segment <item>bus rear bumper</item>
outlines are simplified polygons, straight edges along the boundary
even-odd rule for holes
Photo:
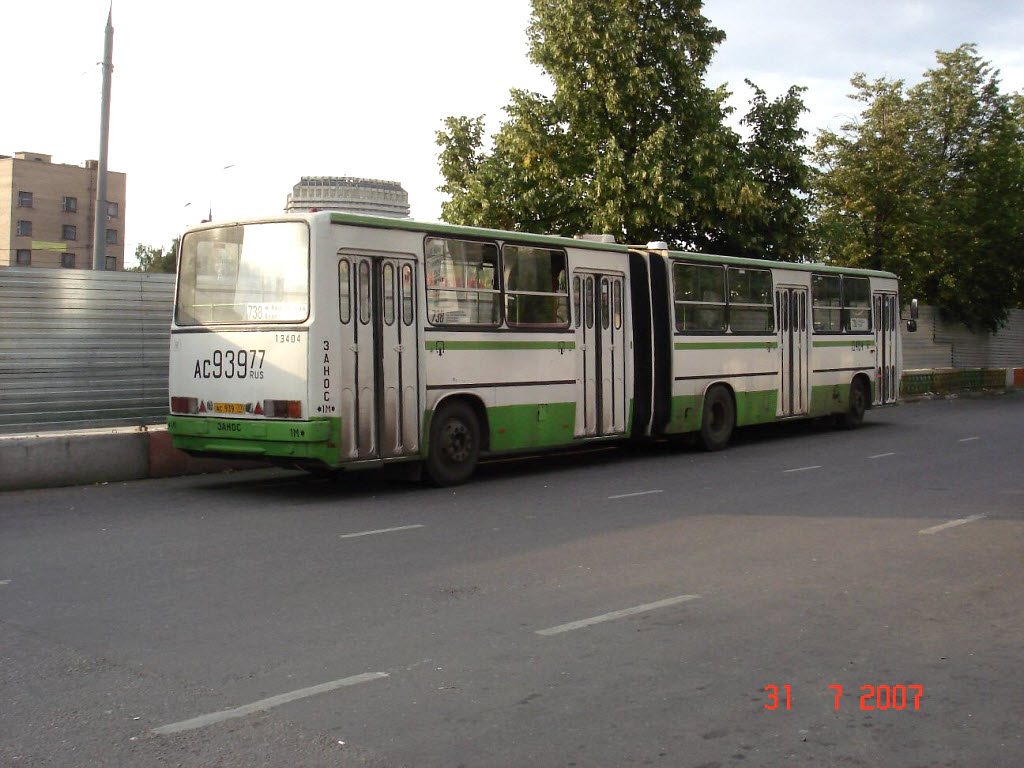
[[[182,416],[173,415],[168,418],[168,430],[175,448],[193,455],[206,455],[226,457],[264,458],[270,461],[282,459],[300,459],[316,461],[331,466],[339,462],[340,419],[320,419],[305,421],[261,420]]]

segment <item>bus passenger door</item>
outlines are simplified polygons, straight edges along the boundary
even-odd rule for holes
[[[339,303],[342,351],[342,457],[349,460],[388,458],[417,453],[419,410],[417,372],[417,327],[415,300],[415,261],[411,259],[342,254],[339,264]]]
[[[625,431],[626,409],[625,374],[625,333],[623,312],[624,280],[621,275],[607,275],[578,271],[574,274],[573,287],[574,295],[580,297],[579,301],[574,300],[577,354],[577,406],[575,437],[581,437],[621,434]]]
[[[775,294],[780,354],[780,380],[777,415],[781,417],[787,417],[807,414],[809,405],[809,358],[810,344],[806,288],[792,287],[779,287]]]
[[[899,310],[896,293],[874,293],[873,298],[873,317],[875,330],[876,370],[874,400],[874,404],[886,404],[897,400],[900,373],[897,369],[897,348],[899,329]]]

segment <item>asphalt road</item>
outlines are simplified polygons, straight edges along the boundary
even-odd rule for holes
[[[807,423],[745,431],[728,451],[715,454],[664,444],[488,464],[470,486],[428,490],[377,471],[325,481],[277,470],[0,494],[0,765],[5,766],[845,766],[1024,766],[1024,459],[1024,395],[911,403],[869,414],[864,429],[847,433]]]

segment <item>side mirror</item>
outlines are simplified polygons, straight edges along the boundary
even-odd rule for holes
[[[917,298],[911,300],[910,307],[910,318],[907,323],[907,331],[912,333],[917,331],[917,320],[919,316],[919,304]]]

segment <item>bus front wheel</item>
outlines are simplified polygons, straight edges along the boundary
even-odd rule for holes
[[[473,409],[464,402],[454,402],[443,405],[435,412],[431,421],[429,451],[425,466],[430,480],[435,486],[446,486],[463,483],[473,474],[479,456],[480,436],[480,427]]]
[[[716,451],[724,449],[729,443],[735,424],[735,408],[730,394],[723,386],[715,386],[707,392],[704,400],[700,433],[700,440],[706,451]]]

